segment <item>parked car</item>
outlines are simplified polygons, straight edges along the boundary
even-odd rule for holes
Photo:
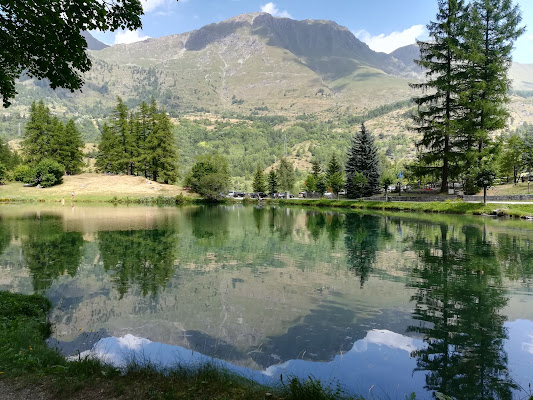
[[[231,198],[235,197],[235,191],[229,191],[227,195],[226,196],[227,198]]]

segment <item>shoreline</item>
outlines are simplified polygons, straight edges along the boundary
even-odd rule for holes
[[[401,212],[433,214],[466,215],[482,216],[505,217],[528,220],[533,220],[533,203],[489,203],[485,205],[481,203],[465,202],[461,200],[425,202],[403,201],[387,201],[316,199],[273,199],[267,198],[262,200],[262,205],[300,206],[318,208],[332,208],[348,210],[365,210],[389,212]],[[213,200],[179,194],[175,196],[136,196],[132,195],[122,196],[113,195],[101,196],[87,196],[81,195],[73,200],[66,201],[67,204],[99,204],[163,206],[203,205],[239,204],[248,205],[257,205],[258,201],[254,199],[231,199]],[[0,197],[0,204],[10,204],[61,203],[61,199],[56,198],[24,197]]]

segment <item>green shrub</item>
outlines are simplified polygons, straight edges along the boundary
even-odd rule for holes
[[[64,173],[64,167],[60,164],[53,160],[48,159],[44,159],[36,166],[35,171],[35,182],[43,187],[49,187],[58,184],[62,183],[62,177]]]
[[[5,166],[1,163],[0,164],[0,184],[4,184],[6,180],[7,176],[7,170]]]
[[[29,165],[21,164],[14,168],[13,174],[15,181],[24,182],[22,183],[28,184],[35,183],[35,172]]]

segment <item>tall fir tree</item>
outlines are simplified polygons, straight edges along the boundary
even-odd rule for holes
[[[268,191],[270,195],[277,193],[278,187],[278,181],[276,171],[272,168],[269,173],[268,176]]]
[[[257,165],[256,173],[255,173],[253,181],[253,191],[256,192],[266,192],[267,188],[263,171],[259,165]]]
[[[430,40],[426,42],[418,42],[420,49],[420,59],[415,62],[426,70],[426,82],[417,84],[410,84],[412,88],[424,90],[424,95],[413,98],[419,109],[414,117],[415,129],[422,137],[418,144],[421,154],[421,161],[426,165],[432,165],[440,170],[441,184],[441,192],[447,192],[449,177],[458,174],[457,161],[459,154],[455,141],[455,133],[458,127],[456,121],[462,110],[462,105],[459,99],[464,79],[463,71],[456,66],[463,64],[465,55],[460,45],[464,40],[463,36],[467,25],[467,14],[464,0],[439,0],[438,5],[439,9],[436,22],[431,22],[427,27],[429,32]]]
[[[363,122],[360,132],[356,133],[353,140],[348,155],[348,160],[345,167],[346,181],[346,194],[348,198],[356,198],[370,196],[380,192],[380,183],[379,158],[372,134],[368,131]],[[358,173],[362,175],[363,181]]]

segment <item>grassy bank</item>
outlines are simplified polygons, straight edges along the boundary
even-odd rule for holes
[[[50,334],[52,328],[48,322],[46,316],[52,304],[43,296],[14,294],[7,292],[0,292],[0,396],[3,391],[22,394],[27,393],[31,398],[60,399],[88,398],[95,399],[199,399],[249,399],[322,400],[361,399],[363,398],[346,396],[342,391],[325,389],[319,382],[311,379],[305,382],[294,379],[270,388],[262,386],[226,371],[209,366],[194,369],[179,367],[163,371],[158,370],[151,366],[130,365],[123,371],[94,360],[82,360],[69,362],[58,352],[47,347],[45,340]]]
[[[496,204],[468,203],[460,201],[432,202],[390,202],[368,201],[333,200],[323,199],[282,199],[280,200],[267,200],[266,204],[276,204],[288,206],[301,206],[316,207],[339,208],[362,210],[390,211],[399,212],[405,211],[412,212],[435,213],[472,215],[493,215],[496,209],[499,215],[520,218],[524,218],[533,216],[533,204]]]

